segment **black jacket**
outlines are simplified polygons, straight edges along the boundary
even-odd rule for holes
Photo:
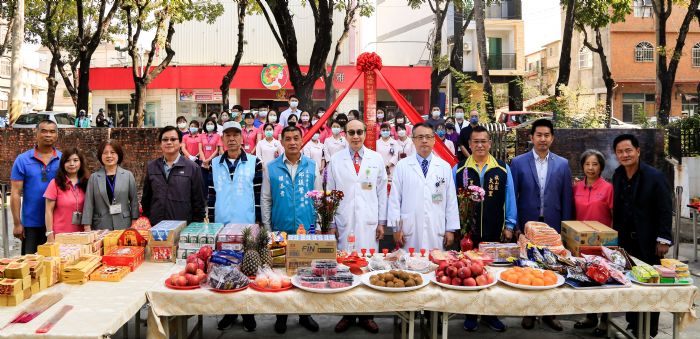
[[[205,212],[205,204],[201,171],[198,165],[182,155],[171,170],[167,180],[165,175],[163,157],[148,162],[144,179],[142,202],[143,214],[148,218],[153,226],[163,220],[185,220],[189,222],[200,222],[204,220]]]
[[[660,171],[644,163],[640,163],[636,187],[632,194],[633,200],[631,213],[633,220],[626,224],[631,225],[632,229],[628,231],[625,226],[625,215],[623,199],[624,185],[626,174],[624,167],[620,166],[616,169],[612,180],[614,192],[613,211],[613,228],[619,232],[619,244],[627,250],[631,249],[630,254],[649,263],[656,262],[659,258],[655,255],[657,238],[673,241],[672,232],[672,198],[668,182]],[[635,237],[630,237],[630,232],[636,232]]]

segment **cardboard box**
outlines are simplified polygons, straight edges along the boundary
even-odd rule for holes
[[[30,286],[31,292],[32,294],[36,294],[40,292],[40,284],[38,280],[32,280],[31,287]]]
[[[260,227],[256,224],[226,224],[219,232],[216,238],[216,250],[227,250],[242,251],[243,234],[243,230],[248,227],[250,227],[253,235],[257,236]]]
[[[92,231],[89,232],[81,232],[61,233],[55,234],[55,242],[63,244],[74,244],[79,245],[90,244],[96,241],[96,233]]]
[[[19,262],[12,262],[5,267],[4,275],[6,278],[21,279],[26,276],[29,276],[30,272],[29,266],[27,263]]]
[[[0,295],[0,307],[4,307],[9,305],[7,305],[7,300],[8,300],[6,296],[4,295]]]
[[[60,262],[60,258],[56,257],[46,257],[44,260],[44,264],[47,281],[47,287],[52,286],[59,282]]]
[[[98,281],[117,282],[127,275],[130,271],[129,267],[121,266],[101,266],[90,275],[90,280],[94,281]]]
[[[59,256],[59,244],[55,242],[53,243],[48,243],[40,245],[38,247],[37,253],[46,257],[50,257]]]
[[[177,257],[177,246],[151,246],[149,243],[148,250],[149,253],[148,256],[151,262],[175,262]]]
[[[296,270],[300,267],[305,267],[310,266],[312,260],[317,259],[336,259],[336,255],[337,243],[334,235],[290,235],[287,240],[286,259],[286,267],[287,273],[291,275],[296,273]]]
[[[143,236],[144,234],[148,235],[148,231],[141,231],[129,228],[123,231],[118,240],[117,243],[118,246],[138,246],[145,247],[148,242],[148,238]]]
[[[129,267],[131,272],[132,272],[141,265],[145,259],[145,251],[144,247],[134,246],[117,246],[110,251],[109,253],[102,257],[102,264],[110,266],[122,266]]]
[[[562,221],[561,234],[565,247],[575,255],[578,255],[580,246],[616,246],[618,243],[618,232],[596,221]]]
[[[151,240],[168,242],[172,246],[180,240],[180,232],[184,229],[186,225],[186,221],[165,220],[160,222],[154,226],[150,230]]]
[[[8,265],[2,264],[0,264],[0,279],[3,278],[5,278],[5,276],[4,272],[7,266]]]
[[[47,275],[43,275],[39,277],[40,292],[49,287],[48,282],[48,277]]]
[[[32,280],[31,276],[26,276],[21,279],[22,283],[22,289],[26,289],[31,287],[32,281]]]
[[[33,294],[31,288],[32,287],[24,289],[24,290],[22,294],[23,296],[23,300],[27,300],[31,298]]]
[[[0,281],[0,295],[11,295],[15,294],[22,293],[23,289],[22,284],[22,279],[14,279],[6,278],[1,280]]]
[[[8,306],[17,306],[23,302],[25,300],[24,293],[20,293],[13,295],[9,295],[2,296],[5,298],[7,307]]]

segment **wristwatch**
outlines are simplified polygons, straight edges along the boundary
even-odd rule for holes
[[[46,235],[47,237],[55,232],[51,231],[48,231],[45,233],[45,237]]]

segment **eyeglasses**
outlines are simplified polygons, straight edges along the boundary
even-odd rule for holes
[[[162,137],[161,142],[166,143],[170,142],[173,143],[177,142],[180,139],[176,138],[163,138]]]
[[[484,145],[489,143],[491,141],[489,140],[471,140],[470,142],[476,145]]]
[[[354,135],[362,136],[364,134],[364,130],[363,129],[360,129],[356,130],[347,130],[346,133],[349,136],[356,136]]]
[[[431,135],[420,135],[411,137],[414,139],[421,140],[429,140],[434,139],[434,135],[430,134]]]

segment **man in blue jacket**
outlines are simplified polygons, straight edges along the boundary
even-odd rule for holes
[[[515,190],[519,231],[524,231],[524,225],[530,221],[539,221],[547,224],[560,232],[562,220],[571,220],[573,205],[572,178],[568,160],[549,151],[554,139],[554,128],[551,120],[545,119],[539,119],[533,123],[530,133],[533,151],[522,154],[514,158],[511,163],[511,168]],[[559,331],[563,330],[559,321],[555,320],[553,316],[543,316],[542,321],[553,329]],[[535,317],[523,317],[522,326],[525,330],[534,328]]]

